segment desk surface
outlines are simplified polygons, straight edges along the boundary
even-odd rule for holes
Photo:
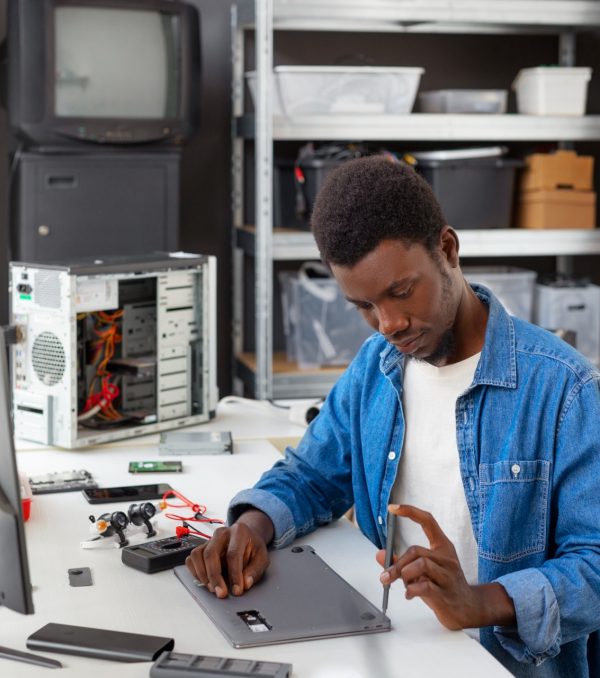
[[[126,508],[127,504],[88,505],[79,492],[34,497],[31,519],[25,524],[36,614],[26,617],[0,607],[0,644],[25,651],[26,636],[50,621],[174,637],[176,652],[247,658],[293,663],[295,676],[302,678],[405,678],[443,675],[447,678],[481,675],[491,678],[511,675],[476,642],[461,632],[451,632],[443,628],[432,613],[420,600],[406,601],[400,584],[391,587],[388,613],[393,625],[390,633],[315,641],[235,651],[216,629],[169,570],[149,576],[122,565],[118,548],[82,550],[79,543],[89,535],[88,514]],[[239,404],[219,406],[219,416],[210,427],[234,431],[235,455],[183,457],[184,474],[155,474],[146,482],[166,481],[191,499],[207,505],[209,516],[223,517],[230,497],[237,491],[249,486],[278,458],[278,451],[265,440],[252,440],[255,434],[296,435],[301,429],[281,421],[280,427],[257,409],[249,412],[252,425],[245,418],[249,408]],[[91,471],[101,486],[141,481],[127,473],[128,461],[158,458],[156,443],[142,438],[82,452],[38,449],[19,452],[19,468],[30,474],[84,467]],[[341,575],[377,606],[381,603],[382,592],[374,547],[345,518],[300,540],[311,545]],[[132,677],[148,676],[150,663],[124,664],[49,653],[63,663],[63,671],[54,675],[93,678],[97,676]],[[0,659],[0,675],[13,677],[50,675],[47,669]],[[95,584],[90,587],[71,588],[68,583],[67,568],[90,566]],[[160,536],[170,536],[176,523],[159,516]]]

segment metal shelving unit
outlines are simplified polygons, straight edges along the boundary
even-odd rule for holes
[[[536,230],[511,228],[502,229],[458,230],[461,257],[567,256],[600,254],[600,229],[588,230]],[[272,261],[297,261],[320,259],[313,235],[309,232],[279,228],[273,230],[272,243]],[[256,240],[256,228],[246,226],[236,230],[237,246],[248,256],[255,256]]]
[[[256,398],[308,397],[326,394],[341,372],[338,368],[302,372],[273,351],[273,262],[319,258],[311,233],[272,228],[272,174],[274,141],[338,140],[439,141],[551,141],[566,144],[577,141],[600,141],[600,116],[570,117],[545,117],[518,115],[479,115],[329,116],[273,117],[271,105],[273,58],[273,32],[286,30],[362,32],[552,34],[559,35],[559,60],[565,65],[575,64],[575,33],[600,28],[600,3],[595,0],[422,0],[414,0],[239,0],[232,10],[233,106],[232,143],[234,311],[233,323],[236,391],[249,390]],[[459,231],[462,257],[513,256],[556,256],[560,258],[585,254],[600,254],[600,231],[535,231],[512,229]],[[256,354],[244,353],[243,310],[244,264],[250,257],[254,263],[255,338]],[[253,138],[255,147],[255,226],[245,225],[243,218],[243,174],[244,142]],[[244,70],[244,34],[249,28],[255,31],[256,59],[255,115],[245,113],[243,102]]]
[[[364,141],[381,141],[395,139],[406,141],[459,141],[463,142],[478,141],[563,141],[600,140],[600,116],[570,117],[545,117],[513,114],[493,115],[414,114],[400,116],[378,115],[365,115],[358,117],[343,115],[288,117],[274,117],[272,130],[274,141],[327,139],[332,140],[360,139]],[[247,138],[253,138],[255,115],[244,116],[239,125],[239,132]]]

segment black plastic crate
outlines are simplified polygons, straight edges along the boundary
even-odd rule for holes
[[[276,158],[273,169],[273,226],[303,230],[310,230],[310,217],[316,196],[328,174],[349,159],[307,158],[300,160],[297,164],[304,181],[298,181],[296,174],[296,164],[292,159]],[[254,186],[254,165],[248,161],[246,165],[246,200],[245,223],[254,224],[255,217],[254,207],[255,203]]]
[[[481,158],[464,160],[419,160],[416,170],[430,183],[438,200],[447,223],[457,229],[509,228],[511,224],[516,173],[517,169],[523,166],[523,162],[515,159],[497,158]]]

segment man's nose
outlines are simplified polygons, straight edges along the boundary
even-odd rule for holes
[[[407,315],[400,313],[396,310],[380,308],[378,312],[378,326],[379,332],[387,338],[399,333],[405,332],[410,326],[410,321]]]

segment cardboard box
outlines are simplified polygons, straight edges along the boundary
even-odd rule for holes
[[[587,229],[595,227],[596,209],[596,193],[592,191],[580,191],[558,189],[523,192],[519,197],[517,216],[517,226],[521,228],[544,229]]]
[[[520,186],[522,191],[541,190],[549,190],[563,188],[568,188],[579,191],[588,191],[593,189],[593,178],[594,160],[593,156],[578,156],[574,151],[560,150],[552,154],[538,153],[530,155],[525,158],[526,166],[522,173]]]

